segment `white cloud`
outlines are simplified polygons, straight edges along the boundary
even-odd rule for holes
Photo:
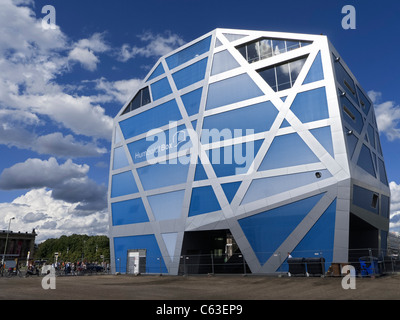
[[[132,48],[129,44],[125,44],[121,47],[120,54],[120,60],[125,62],[137,56],[147,57],[159,57],[164,55],[183,45],[186,42],[178,35],[168,31],[163,34],[154,34],[151,32],[146,32],[138,37],[143,42],[148,43],[144,46],[140,47],[136,46],[132,46]]]
[[[389,141],[393,141],[400,138],[400,106],[393,101],[380,102],[382,94],[379,92],[371,90],[368,94],[374,104],[377,123],[379,131],[385,134]]]
[[[101,79],[96,80],[96,89],[100,91],[104,91],[106,96],[111,100],[115,100],[121,103],[121,104],[125,104],[129,98],[131,96],[135,93],[141,84],[143,80],[134,78],[135,79],[121,80],[112,82],[108,81],[104,78],[99,78]],[[106,99],[103,96],[102,99]]]
[[[90,71],[92,71],[96,70],[99,59],[94,55],[93,51],[90,50],[86,48],[82,48],[76,47],[70,52],[68,57],[70,60],[74,60],[79,61],[84,68]]]
[[[394,181],[393,181],[388,185],[390,186],[391,196],[390,217],[390,229],[391,231],[400,232],[400,184],[398,184]]]
[[[51,196],[56,200],[61,200],[70,203],[78,203],[76,208],[82,215],[93,210],[103,210],[106,206],[106,195],[107,189],[104,185],[100,185],[88,178],[89,166],[85,164],[79,165],[74,163],[69,159],[63,164],[59,164],[55,158],[49,158],[48,160],[34,159],[29,159],[24,162],[16,164],[9,168],[3,170],[0,176],[0,189],[6,190],[21,189],[33,189],[48,188],[52,189]]]
[[[76,178],[85,177],[89,170],[89,165],[80,165],[74,164],[70,159],[60,166],[55,158],[49,158],[48,160],[34,159],[28,159],[22,163],[18,163],[9,168],[3,170],[0,176],[0,188],[4,190],[21,189],[51,187],[50,188],[56,187],[64,183],[64,181]]]
[[[99,33],[94,33],[91,38],[87,39],[82,39],[77,42],[74,47],[70,52],[67,59],[80,62],[82,66],[86,69],[90,71],[96,71],[97,65],[100,61],[98,57],[94,53],[101,52],[107,52],[110,48],[105,42],[103,38],[103,34]]]
[[[104,40],[104,34],[97,33],[86,39],[82,39],[74,43],[58,28],[54,30],[42,30],[41,19],[37,19],[31,9],[25,6],[17,6],[10,0],[2,0],[0,15],[0,85],[0,107],[19,115],[24,114],[25,125],[29,125],[34,118],[39,116],[44,115],[76,134],[84,135],[95,139],[102,138],[110,140],[112,129],[112,118],[105,114],[104,108],[96,102],[97,97],[83,96],[68,93],[68,87],[55,83],[58,76],[71,70],[71,61],[78,60],[86,69],[95,70],[100,60],[95,54],[108,51],[109,47]],[[19,2],[23,5],[27,2]]]
[[[80,215],[77,209],[80,203],[69,203],[61,200],[53,199],[51,191],[43,188],[30,191],[9,203],[0,203],[0,226],[4,229],[8,227],[8,222],[11,217],[15,217],[11,224],[11,231],[31,232],[33,228],[38,234],[36,241],[41,242],[48,238],[57,238],[62,235],[81,234],[87,234],[91,235],[102,234],[107,234],[108,230],[108,217],[107,210],[94,210],[84,215]]]

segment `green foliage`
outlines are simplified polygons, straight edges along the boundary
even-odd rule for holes
[[[103,235],[97,236],[80,235],[74,234],[70,236],[64,235],[57,239],[48,239],[38,245],[38,248],[34,255],[34,259],[37,260],[45,259],[50,263],[55,261],[55,252],[58,252],[58,261],[67,261],[74,262],[84,260],[88,262],[102,262],[103,258],[99,257],[104,255],[104,261],[109,261],[110,257],[109,242],[109,238]]]

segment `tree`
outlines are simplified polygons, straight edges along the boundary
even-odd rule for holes
[[[47,263],[51,263],[55,261],[55,252],[58,252],[58,261],[69,261],[74,262],[84,260],[88,262],[102,262],[103,260],[102,256],[104,257],[104,261],[109,261],[110,257],[109,239],[106,235],[93,236],[72,234],[74,235],[68,236],[64,235],[57,239],[48,239],[38,245],[38,248],[34,255],[34,260],[47,260]]]

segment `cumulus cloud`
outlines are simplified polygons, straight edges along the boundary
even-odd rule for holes
[[[94,33],[90,38],[86,39],[82,39],[77,42],[74,47],[70,52],[68,56],[68,60],[77,61],[81,63],[82,67],[90,71],[95,71],[100,60],[95,54],[96,53],[108,51],[111,48],[107,45],[104,40],[104,34],[98,33]]]
[[[106,80],[104,77],[99,79],[95,80],[96,86],[96,90],[103,91],[106,96],[111,100],[116,100],[122,104],[126,103],[128,99],[132,94],[136,92],[143,80],[135,78],[126,80],[110,81]],[[104,97],[101,98],[104,99]]]
[[[59,29],[44,31],[41,25],[41,18],[36,18],[33,11],[26,6],[27,2],[20,2],[21,6],[17,6],[10,0],[2,0],[2,8],[0,12],[0,67],[0,108],[7,110],[8,116],[13,112],[15,113],[14,119],[21,115],[19,126],[32,124],[32,121],[44,116],[53,121],[63,128],[71,130],[74,134],[87,136],[96,139],[102,138],[110,141],[112,129],[112,118],[105,114],[105,110],[97,101],[89,96],[81,96],[69,93],[68,88],[55,82],[58,76],[71,71],[71,62],[77,61],[87,68],[93,70],[97,67],[99,62],[98,53],[103,53],[109,50],[109,46],[104,42],[104,34],[96,33],[88,38],[73,42]],[[35,125],[44,125],[43,121]]]
[[[33,228],[38,233],[37,242],[41,242],[48,238],[57,238],[62,235],[83,234],[95,235],[108,233],[108,217],[107,210],[94,210],[86,213],[86,215],[81,215],[78,208],[79,203],[69,203],[61,200],[53,199],[51,190],[44,188],[39,189],[34,189],[15,199],[10,203],[0,203],[0,225],[6,226],[10,218],[15,217],[10,228],[14,231],[31,232]]]
[[[389,141],[393,141],[400,138],[400,106],[393,101],[381,101],[382,93],[372,90],[367,93],[373,102],[375,107],[376,118],[379,131],[385,134]]]
[[[124,62],[136,57],[136,56],[140,56],[148,58],[151,57],[159,57],[166,54],[183,45],[186,42],[178,35],[172,33],[168,31],[163,34],[153,34],[150,30],[137,37],[143,42],[147,44],[141,47],[137,46],[132,46],[128,44],[124,44],[121,48],[119,55],[120,60]]]
[[[400,233],[400,184],[398,184],[394,181],[393,181],[388,185],[390,186],[391,196],[390,217],[390,230],[396,232]]]
[[[60,166],[55,158],[49,158],[48,160],[34,159],[28,159],[22,163],[18,163],[9,168],[3,170],[2,174],[0,176],[0,189],[6,190],[19,189],[40,188],[45,187],[54,188],[73,178],[80,178],[85,177],[89,170],[89,165],[80,165],[74,164],[70,159]]]
[[[81,165],[75,164],[70,159],[60,165],[54,157],[47,160],[35,159],[29,159],[22,163],[18,163],[9,168],[3,170],[0,176],[0,189],[6,190],[23,189],[34,189],[47,188],[51,189],[51,197],[56,200],[61,200],[67,203],[74,203],[81,214],[86,214],[85,212],[93,210],[103,210],[106,206],[106,195],[107,189],[105,185],[100,185],[88,178],[89,166],[85,164]]]
[[[10,121],[2,121],[3,119],[0,114],[0,143],[10,147],[13,146],[23,149],[28,149],[36,152],[40,154],[48,154],[53,156],[69,158],[88,157],[99,156],[107,152],[106,148],[99,147],[96,143],[90,142],[82,142],[78,141],[71,135],[64,136],[61,132],[56,132],[40,136],[27,130],[22,126],[16,124]]]

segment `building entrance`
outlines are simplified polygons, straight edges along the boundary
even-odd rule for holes
[[[128,274],[132,274],[145,273],[146,271],[146,249],[131,249],[127,251],[127,264],[126,269]]]
[[[234,238],[228,229],[221,229],[223,230],[197,231],[185,232],[184,236],[179,269],[179,274],[196,274],[219,273],[251,273],[244,258],[238,247]]]

